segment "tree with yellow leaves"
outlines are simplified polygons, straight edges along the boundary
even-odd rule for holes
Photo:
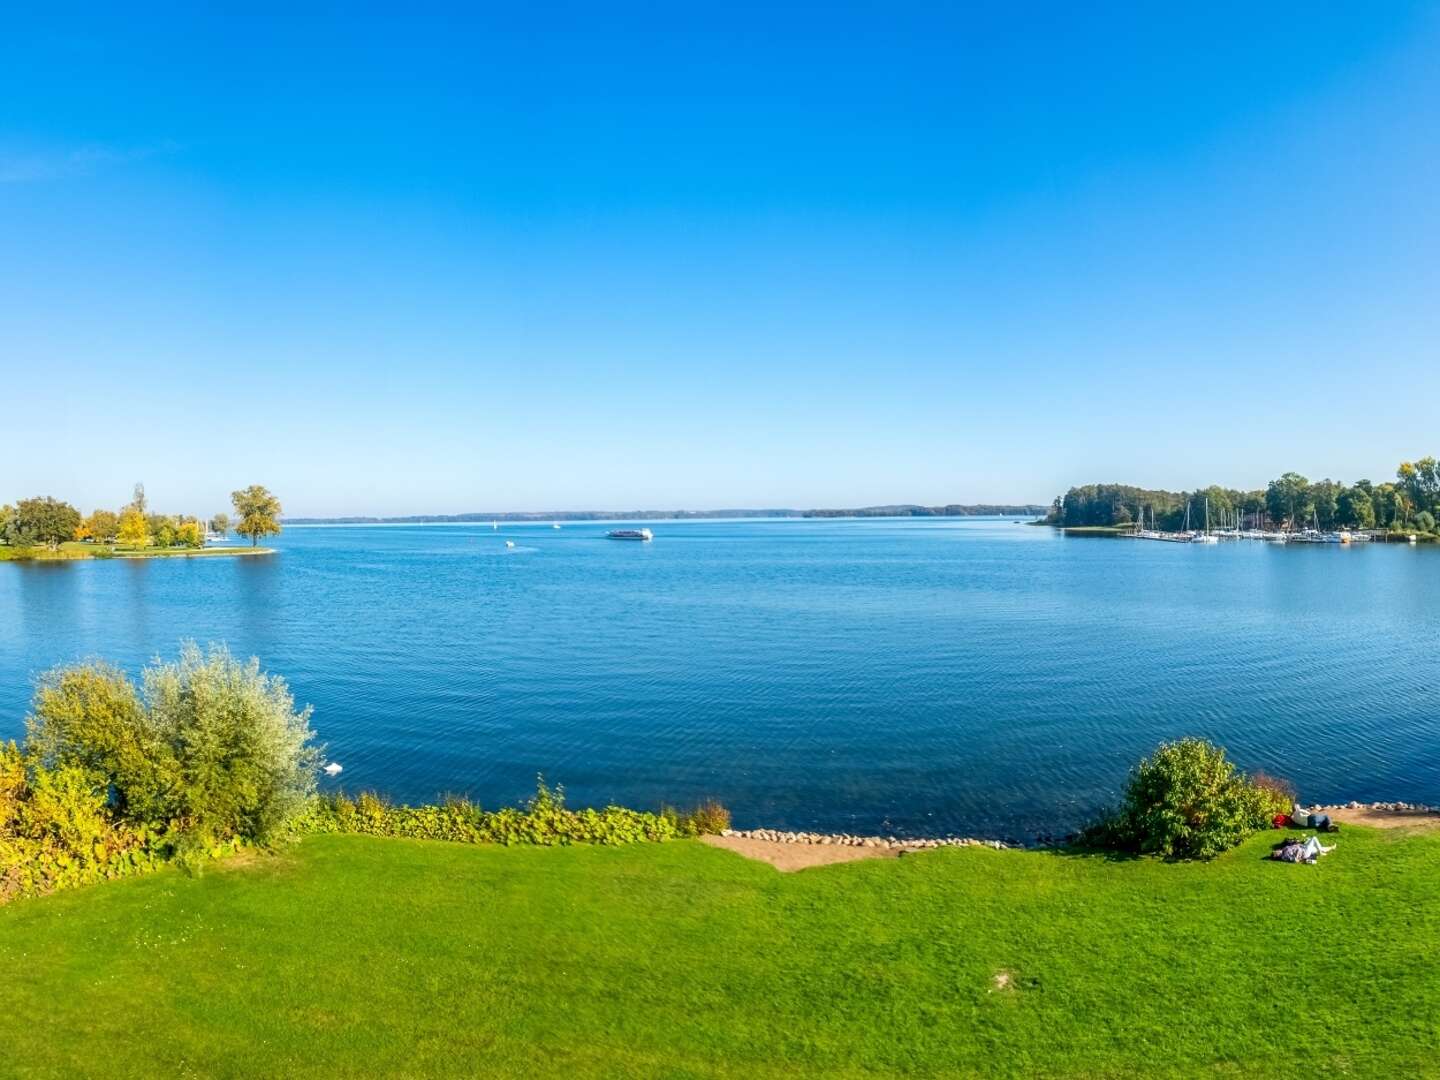
[[[150,539],[145,515],[133,505],[124,509],[119,517],[118,532],[118,542],[123,545],[133,547],[143,547],[148,546]]]
[[[109,510],[97,509],[83,521],[76,531],[75,540],[91,540],[97,543],[107,543],[113,541],[118,531],[118,516]]]
[[[233,506],[240,519],[234,527],[236,533],[250,539],[253,547],[262,536],[281,533],[279,518],[282,511],[280,501],[263,486],[253,485],[248,488],[233,492],[231,497]]]

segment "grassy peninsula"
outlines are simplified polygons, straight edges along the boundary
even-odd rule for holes
[[[1363,1077],[1440,1075],[1440,980],[1432,960],[1440,951],[1440,834],[1354,829],[1341,833],[1337,852],[1311,867],[1269,862],[1265,834],[1205,864],[966,848],[789,873],[690,841],[611,847],[506,848],[355,836],[313,836],[275,856],[240,856],[192,879],[173,870],[0,907],[0,1037],[8,1067],[35,1076],[632,1076]]]
[[[74,505],[51,496],[37,496],[0,506],[0,561],[64,561],[80,559],[138,558],[272,554],[274,550],[257,546],[260,538],[281,533],[281,502],[264,487],[257,485],[233,492],[230,499],[238,517],[233,523],[228,513],[218,513],[206,520],[194,515],[152,513],[143,484],[135,484],[131,501],[116,512],[101,507],[84,516]],[[209,546],[233,530],[239,536],[251,541],[248,549]]]

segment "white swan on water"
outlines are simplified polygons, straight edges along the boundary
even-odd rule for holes
[[[339,763],[332,762],[324,766],[323,771],[328,775],[333,777],[342,772],[343,768]]]

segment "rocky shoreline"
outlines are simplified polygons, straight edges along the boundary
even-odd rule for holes
[[[1039,836],[1027,841],[1008,839],[990,839],[950,835],[941,837],[907,837],[817,832],[758,828],[745,830],[725,829],[721,836],[786,844],[868,848],[890,850],[920,850],[947,847],[986,847],[998,850],[1021,848],[1042,848],[1060,846],[1073,839],[1076,834],[1072,833],[1063,837]],[[1440,806],[1399,801],[1352,802],[1317,804],[1305,808],[1314,813],[1332,813],[1346,810],[1391,813],[1440,814]]]
[[[759,840],[775,843],[892,849],[924,849],[951,846],[981,846],[999,849],[1028,846],[1015,841],[995,840],[952,836],[932,838],[905,838],[890,836],[867,836],[841,833],[837,834],[766,829],[725,830],[720,834],[725,837]]]

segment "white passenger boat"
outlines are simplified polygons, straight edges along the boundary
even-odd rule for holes
[[[636,529],[624,529],[612,530],[606,534],[608,538],[618,540],[626,540],[649,541],[653,539],[653,533],[649,528]]]

